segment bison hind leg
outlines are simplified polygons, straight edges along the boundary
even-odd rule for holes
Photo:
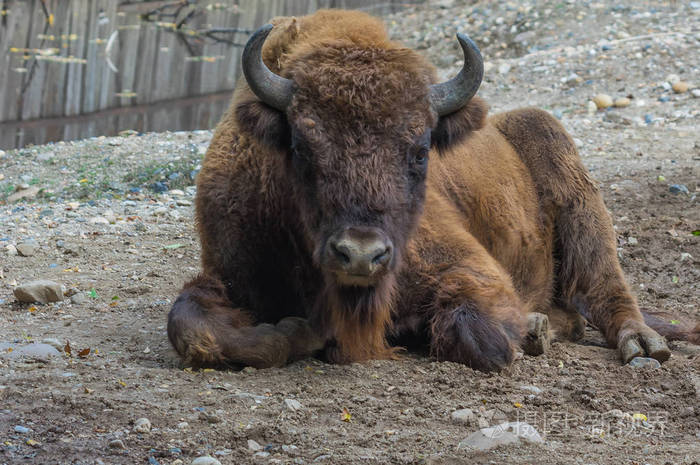
[[[226,294],[225,288],[219,280],[206,276],[199,276],[185,285],[183,290],[171,309],[168,319],[168,336],[174,348],[187,364],[197,367],[220,367],[239,368],[246,365],[258,368],[282,366],[291,360],[309,355],[324,345],[308,326],[305,320],[298,318],[284,318],[277,325],[261,324],[252,327],[253,317],[243,309],[234,308]]]

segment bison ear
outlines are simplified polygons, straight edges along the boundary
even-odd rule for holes
[[[240,95],[239,98],[234,97],[235,105],[234,112],[238,127],[240,131],[252,137],[261,143],[273,148],[281,150],[285,150],[290,146],[291,140],[289,125],[285,114],[263,103],[248,90],[244,95]]]
[[[480,129],[485,126],[488,109],[487,105],[480,97],[474,97],[465,106],[453,113],[439,118],[438,123],[431,136],[432,145],[440,150],[448,149],[452,146],[461,142],[473,131]]]

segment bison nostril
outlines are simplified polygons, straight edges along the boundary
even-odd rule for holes
[[[389,260],[391,256],[391,247],[387,246],[384,250],[378,253],[372,260],[372,264],[375,265],[385,265]]]
[[[350,264],[351,260],[350,255],[350,251],[345,246],[332,243],[331,248],[334,254],[339,261],[345,265]]]

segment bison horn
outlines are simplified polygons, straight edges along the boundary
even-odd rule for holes
[[[281,111],[285,111],[291,101],[293,94],[293,81],[282,77],[272,72],[264,63],[262,57],[262,48],[265,41],[274,25],[268,24],[258,29],[249,39],[243,51],[242,60],[242,69],[248,84],[257,97],[270,106]]]
[[[463,51],[464,57],[464,64],[462,69],[456,77],[444,83],[432,85],[430,89],[430,94],[431,104],[439,116],[444,116],[452,113],[463,107],[476,93],[482,81],[483,75],[483,59],[479,50],[475,43],[466,35],[458,33],[457,37]]]

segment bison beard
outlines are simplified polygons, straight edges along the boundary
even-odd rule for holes
[[[458,36],[466,59],[461,73],[447,83],[436,84],[435,69],[414,52],[388,40],[381,22],[363,13],[327,10],[302,18],[278,18],[252,36],[243,55],[246,80],[240,80],[230,108],[218,126],[197,180],[196,217],[202,248],[202,275],[187,283],[169,314],[168,335],[174,347],[186,362],[197,366],[277,366],[320,352],[330,361],[342,363],[395,356],[397,349],[387,344],[387,334],[415,346],[425,345],[437,359],[460,362],[481,370],[498,370],[511,363],[518,347],[536,347],[531,338],[547,331],[546,313],[562,338],[580,338],[586,320],[600,329],[625,362],[641,354],[665,361],[670,354],[663,338],[645,323],[618,264],[613,226],[597,189],[582,164],[570,137],[552,116],[531,108],[488,117],[486,103],[474,96],[484,70],[477,48],[466,36]],[[674,338],[697,340],[699,328],[678,330],[650,317],[647,323]]]

